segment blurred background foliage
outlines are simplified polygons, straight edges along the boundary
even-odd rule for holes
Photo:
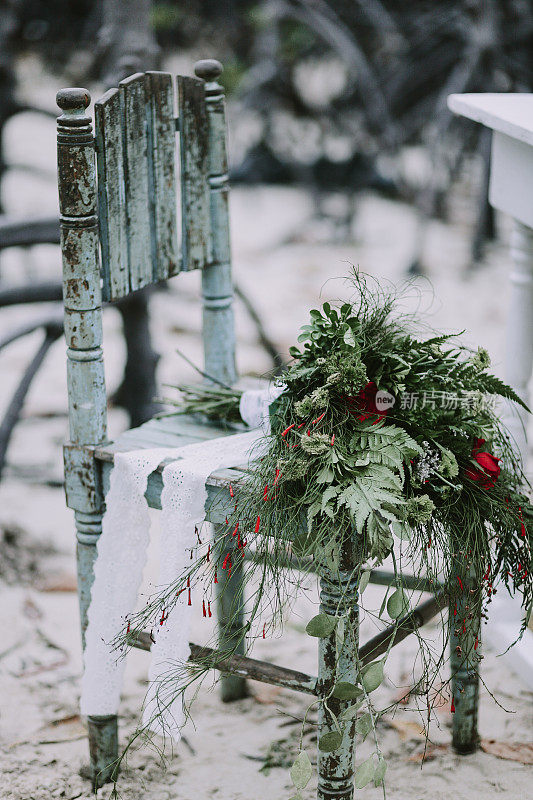
[[[533,76],[533,11],[531,0],[403,0],[221,0],[155,0],[147,15],[156,38],[160,65],[171,54],[214,55],[225,63],[224,84],[242,119],[249,119],[248,132],[233,164],[232,180],[250,183],[304,184],[317,191],[355,192],[367,188],[414,203],[423,216],[446,216],[446,194],[468,155],[476,151],[486,166],[489,155],[487,141],[478,127],[453,119],[446,107],[446,96],[455,91],[531,91]],[[121,5],[131,17],[146,10],[146,0],[5,0],[0,15],[0,125],[21,107],[16,100],[16,57],[29,50],[38,54],[52,71],[76,77],[80,83],[105,78],[106,21]],[[479,258],[484,241],[492,236],[493,224],[486,200],[486,189],[482,180],[479,192],[479,220],[473,243],[473,258]],[[406,147],[422,146],[428,163],[423,180],[406,168],[399,156]],[[417,271],[416,256],[410,269]]]

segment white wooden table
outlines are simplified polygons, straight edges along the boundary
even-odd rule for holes
[[[493,207],[511,216],[513,220],[513,231],[511,241],[512,268],[510,274],[511,291],[506,333],[505,379],[531,408],[528,388],[533,366],[533,94],[485,93],[449,95],[448,106],[455,113],[481,123],[493,131],[490,176],[489,201]],[[487,625],[486,634],[495,649],[501,653],[517,637],[521,612],[520,603],[502,590],[494,600],[491,610],[491,624]],[[528,630],[519,644],[506,653],[505,658],[513,669],[529,687],[533,689],[533,633]],[[508,413],[505,422],[514,439],[526,472],[528,465],[528,452],[526,436],[526,413]]]
[[[505,379],[529,405],[528,386],[533,366],[533,94],[486,93],[449,95],[448,106],[455,113],[481,123],[493,131],[489,199],[491,206],[513,217],[513,231],[511,241],[512,270],[510,274],[511,292],[506,334]],[[527,469],[526,414],[514,412],[507,417],[506,423],[516,443],[516,448],[522,457],[524,468]]]

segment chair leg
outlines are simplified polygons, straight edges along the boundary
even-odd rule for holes
[[[232,649],[237,654],[244,654],[244,639],[243,635],[244,613],[243,566],[241,557],[233,559],[231,571],[219,569],[227,552],[233,553],[235,541],[230,534],[226,534],[227,529],[225,525],[216,524],[215,529],[215,539],[221,538],[217,548],[219,566],[218,573],[218,583],[216,584],[217,618],[219,633],[219,649],[224,650]],[[220,681],[222,702],[231,702],[248,696],[248,692],[245,679],[236,675],[222,675]]]
[[[94,788],[98,788],[108,781],[114,780],[117,771],[118,755],[118,726],[117,715],[88,717],[88,726],[90,761],[88,767],[82,767],[81,775],[91,780]],[[80,611],[82,646],[85,647],[85,633],[87,626],[87,615],[94,576],[94,563],[96,556],[96,543],[101,532],[102,514],[75,512],[77,535],[78,594]]]
[[[459,598],[450,605],[449,613],[450,627],[450,639],[451,691],[455,710],[452,716],[452,746],[458,754],[469,754],[476,750],[479,742],[478,727],[479,677],[479,658],[480,648],[478,642],[480,627],[480,602],[477,595],[470,594],[470,589],[476,586],[472,576],[465,575],[463,579],[464,590]]]
[[[319,653],[318,676],[320,689],[322,696],[327,696],[335,684],[340,681],[355,683],[357,679],[357,656],[359,625],[357,601],[357,585],[353,570],[349,568],[349,562],[341,565],[346,568],[335,575],[325,570],[321,571],[320,587],[321,611],[334,616],[345,616],[344,642],[338,642],[336,631],[326,638],[319,639]],[[318,785],[317,796],[318,800],[352,800],[354,794],[355,720],[343,725],[343,735],[341,745],[335,751],[327,753],[318,749]],[[327,709],[322,703],[319,708],[318,721],[318,740],[325,734],[337,730],[333,717],[329,710],[338,718],[351,703],[331,698],[327,700]]]

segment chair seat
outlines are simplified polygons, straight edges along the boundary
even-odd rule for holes
[[[190,444],[231,435],[245,430],[244,426],[229,427],[202,420],[197,415],[172,415],[153,419],[139,427],[124,432],[115,441],[96,448],[94,452],[99,467],[104,494],[108,492],[110,475],[116,453],[144,449],[164,448],[168,447],[177,448]],[[237,486],[242,479],[245,467],[237,467],[218,470],[211,475],[206,482],[208,493],[206,504],[207,519],[216,523],[224,522],[226,515],[233,510],[234,504],[230,497],[228,490],[230,484]],[[170,461],[166,458],[149,477],[147,490],[145,495],[150,507],[161,510],[162,473],[164,466]]]

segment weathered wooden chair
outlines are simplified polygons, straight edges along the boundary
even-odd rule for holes
[[[78,572],[82,638],[86,625],[97,540],[101,532],[104,498],[115,453],[120,450],[159,446],[177,446],[225,434],[220,428],[178,416],[152,421],[110,443],[106,431],[106,398],[102,353],[101,301],[114,301],[144,286],[199,267],[202,271],[205,372],[227,384],[235,381],[231,269],[227,202],[228,192],[223,91],[217,80],[222,70],[220,63],[209,59],[195,64],[196,78],[178,77],[178,119],[174,115],[172,76],[159,72],[132,75],[95,104],[95,140],[86,110],[91,99],[85,89],[64,89],[56,97],[63,114],[58,118],[58,158],[66,338],[67,342],[70,440],[64,447],[67,504],[74,510],[78,544]],[[223,660],[217,652],[192,644],[191,660],[210,658],[213,667],[222,671],[222,697],[226,701],[244,697],[246,676],[320,696],[333,685],[336,662],[335,635],[319,640],[318,678],[239,655]],[[318,798],[347,800],[353,796],[355,734],[353,721],[347,728],[341,747],[333,753],[319,752]],[[88,718],[92,780],[99,785],[113,776],[118,752],[117,716]],[[454,719],[454,744],[458,750],[469,751],[476,745],[477,679],[458,672],[454,677],[457,709]],[[354,556],[348,552],[343,555],[341,582],[328,573],[320,574],[322,609],[331,615],[342,614],[345,608],[357,608],[357,584],[353,578]],[[239,470],[226,470],[208,479],[208,518],[224,532],[224,518],[230,510],[229,482],[239,484]],[[443,592],[406,576],[405,585],[433,591],[433,597],[402,620],[394,638],[398,642],[437,613],[448,602]],[[223,625],[234,616],[234,594],[242,580],[237,567],[219,585],[218,616]],[[349,681],[357,679],[352,641],[357,641],[357,618],[354,614],[354,637],[346,636],[338,667]],[[385,651],[394,633],[390,628],[359,648],[359,658],[364,664]],[[161,467],[150,476],[146,495],[151,507],[160,508]],[[176,200],[178,182],[181,188],[181,243],[178,248]],[[372,578],[377,583],[392,583],[392,575],[374,571]],[[320,735],[331,729],[330,717],[319,716]],[[330,705],[337,716],[347,704],[331,698]],[[176,132],[180,140],[180,170],[175,163]],[[149,635],[139,637],[138,647],[150,649]],[[452,637],[452,656],[457,643]]]

